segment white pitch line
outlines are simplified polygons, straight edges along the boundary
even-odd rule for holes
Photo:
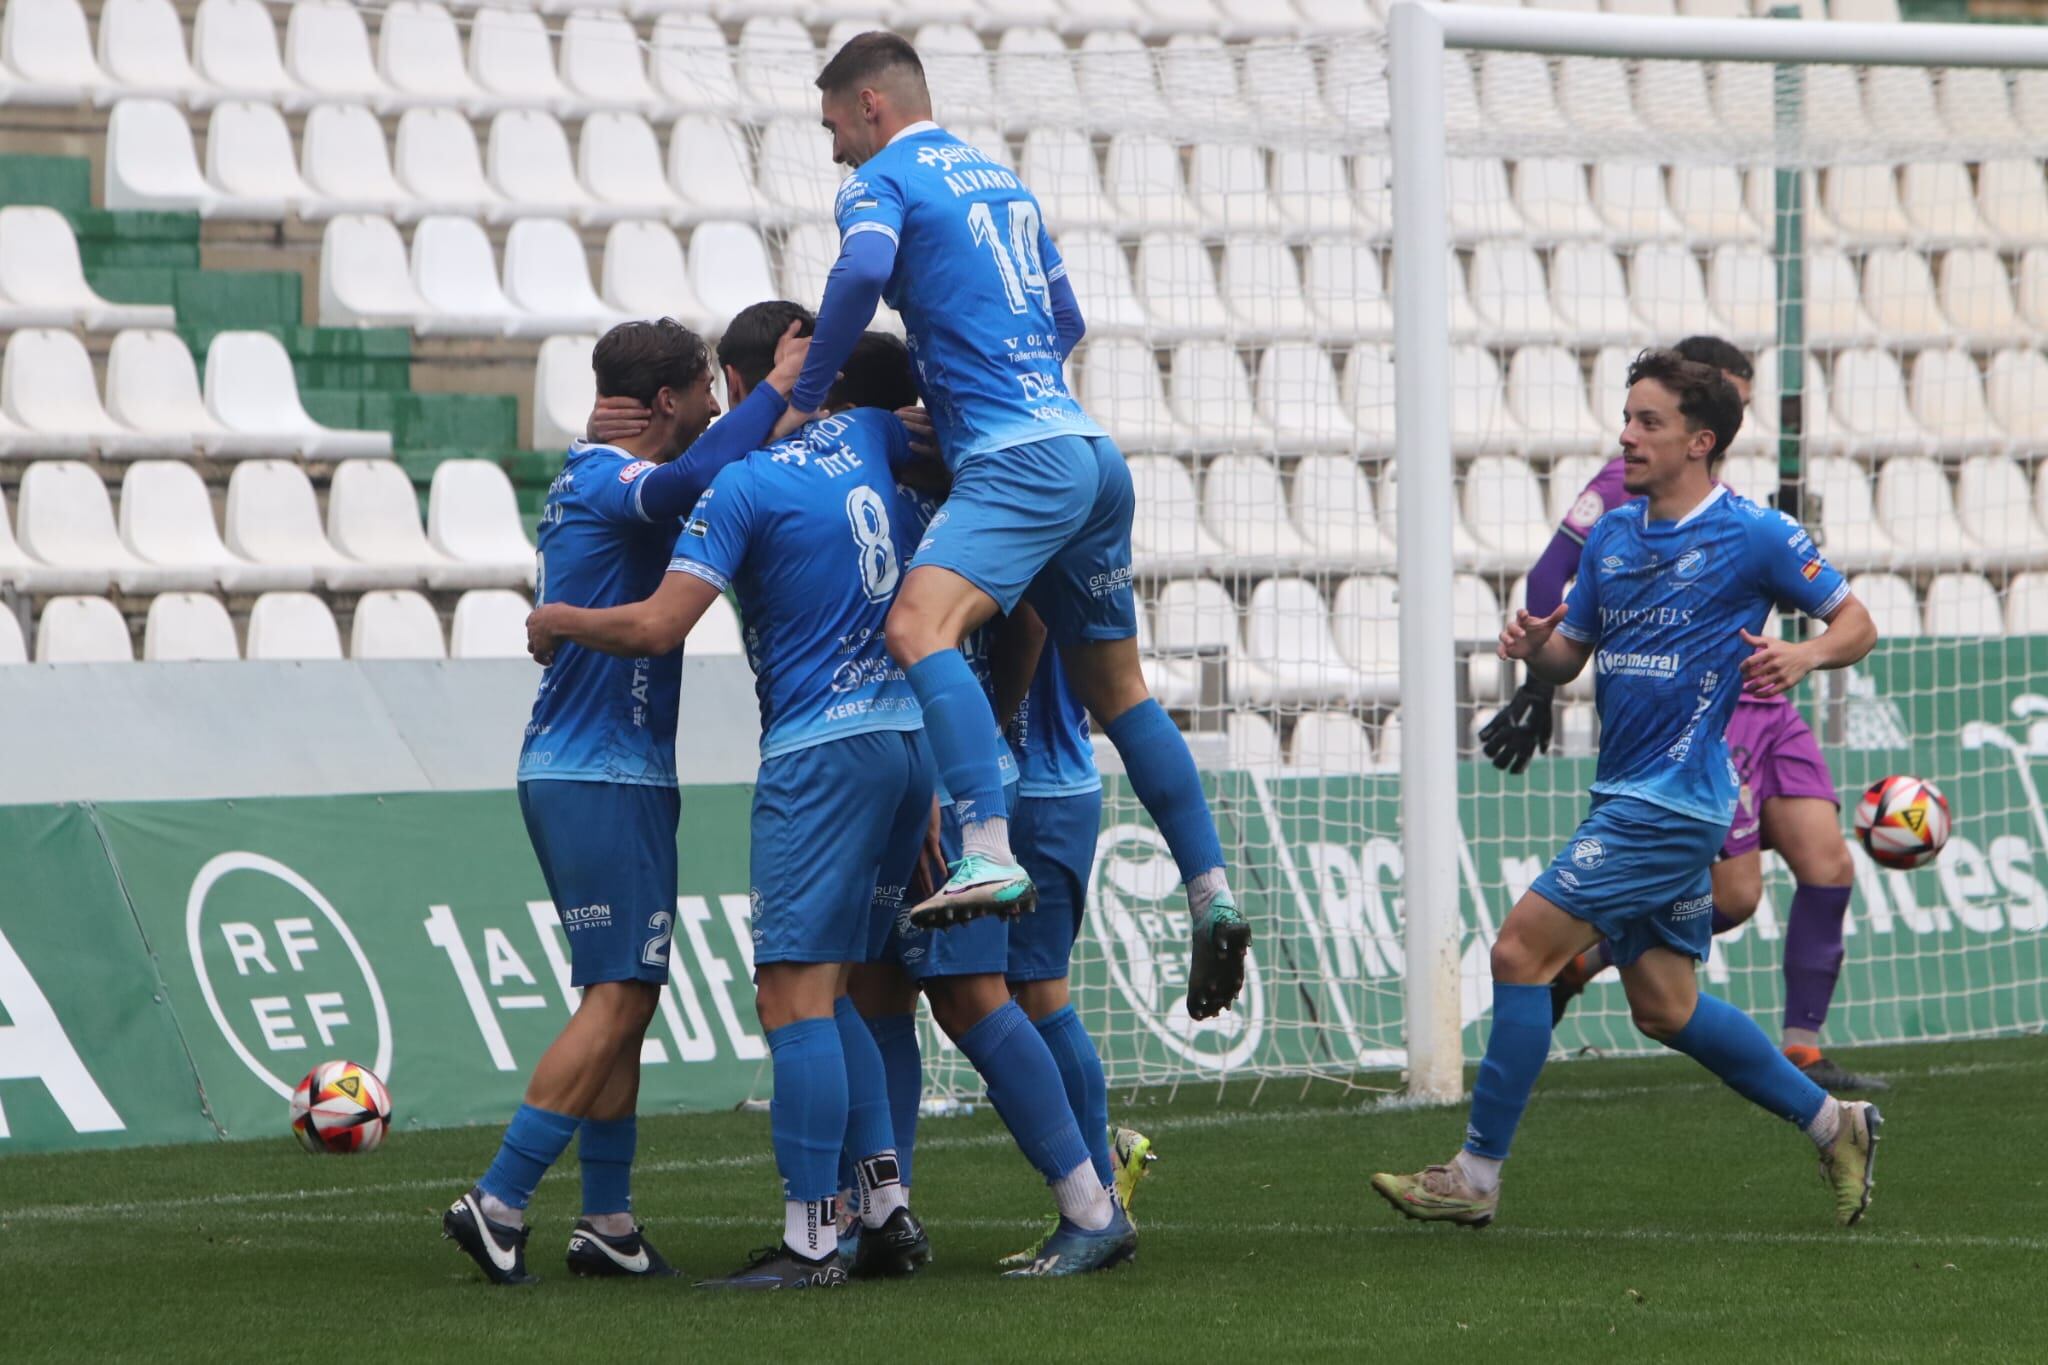
[[[212,1209],[237,1209],[257,1205],[434,1191],[459,1191],[471,1177],[461,1174],[444,1177],[293,1190],[226,1193],[155,1200],[121,1201],[31,1206],[0,1213],[0,1227],[29,1222],[81,1222],[126,1218],[153,1219]],[[1229,1111],[1210,1114],[1135,1116],[1149,1131],[1158,1134],[1272,1124],[1358,1118],[1382,1108],[1371,1101],[1352,1107]],[[1584,1088],[1536,1094],[1546,1104],[1600,1102],[1669,1094],[1717,1091],[1723,1087],[1715,1080],[1650,1085]],[[643,1175],[680,1174],[749,1169],[773,1163],[772,1153],[765,1150],[726,1156],[664,1159],[638,1163],[635,1170]],[[1895,1076],[1948,1076],[2048,1069],[2048,1060],[1953,1064],[1891,1070]],[[919,1152],[958,1152],[1010,1146],[1012,1140],[1005,1131],[971,1136],[930,1138],[918,1143]],[[1990,1245],[2035,1245],[2031,1242],[1991,1239]],[[570,1173],[557,1170],[548,1179],[570,1179]],[[1322,1231],[1351,1233],[1357,1230],[1330,1228]],[[1510,1235],[1538,1235],[1525,1229]]]

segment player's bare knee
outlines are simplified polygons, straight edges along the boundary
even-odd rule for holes
[[[1493,980],[1505,984],[1541,984],[1556,974],[1554,969],[1545,976],[1543,950],[1521,932],[1518,925],[1505,924],[1490,953],[1490,967]]]
[[[1017,1002],[1026,1015],[1035,1022],[1046,1018],[1066,1007],[1070,1000],[1069,984],[1067,978],[1018,983],[1015,994]]]
[[[1828,840],[1816,841],[1816,845],[1807,851],[1795,873],[1801,883],[1814,886],[1848,886],[1854,884],[1855,870],[1846,842],[1838,836]]]
[[[892,658],[903,667],[911,667],[929,655],[958,643],[940,641],[937,619],[921,609],[917,603],[906,597],[900,597],[889,612],[885,622],[885,644]]]
[[[1657,1001],[1631,1002],[1631,1019],[1638,1031],[1656,1042],[1667,1043],[1681,1031],[1689,1020],[1693,1002]],[[1685,1017],[1680,1017],[1681,1007]]]

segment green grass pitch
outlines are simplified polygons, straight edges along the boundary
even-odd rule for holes
[[[1112,1112],[1155,1135],[1162,1158],[1136,1204],[1143,1242],[1136,1265],[1086,1280],[1004,1283],[993,1260],[1034,1240],[1049,1200],[989,1112],[923,1125],[914,1196],[935,1240],[936,1262],[915,1282],[859,1285],[831,1294],[718,1297],[687,1285],[577,1281],[559,1261],[578,1196],[573,1160],[544,1184],[531,1213],[536,1290],[492,1290],[438,1233],[438,1213],[492,1155],[495,1129],[402,1132],[368,1158],[315,1159],[277,1141],[0,1160],[0,1357],[12,1362],[136,1360],[622,1360],[1174,1362],[1265,1360],[1888,1361],[2048,1359],[2048,1189],[2039,1134],[2048,1122],[2048,1038],[1845,1053],[1845,1062],[1892,1076],[1874,1210],[1861,1228],[1835,1229],[1809,1146],[1679,1058],[1556,1065],[1542,1079],[1510,1167],[1501,1221],[1483,1232],[1402,1223],[1365,1186],[1373,1169],[1411,1169],[1455,1150],[1463,1111],[1362,1106],[1359,1092],[1270,1084],[1260,1096],[1184,1088],[1177,1097],[1117,1097]],[[761,1114],[644,1119],[636,1201],[659,1246],[689,1274],[724,1272],[779,1230],[779,1195]]]

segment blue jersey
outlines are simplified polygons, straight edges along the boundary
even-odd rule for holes
[[[894,482],[890,462],[907,452],[908,434],[892,413],[858,408],[813,422],[789,438],[723,469],[699,501],[676,544],[670,571],[689,573],[737,594],[748,659],[756,675],[764,759],[866,731],[922,729],[921,712],[903,672],[886,652],[883,625],[903,571],[920,536],[924,519]]]
[[[1741,685],[1740,664],[1752,651],[1738,631],[1759,632],[1775,602],[1824,618],[1848,596],[1848,586],[1795,521],[1717,485],[1700,506],[1677,522],[1649,522],[1647,499],[1637,499],[1600,517],[1587,538],[1561,633],[1595,647],[1596,697],[1603,735],[1593,792],[1636,797],[1693,818],[1726,825],[1734,815],[1738,785],[1724,737]]]
[[[834,211],[844,242],[864,233],[883,233],[896,247],[894,268],[882,295],[902,316],[920,387],[949,467],[969,455],[1065,435],[1103,436],[1066,389],[1050,285],[1066,274],[1032,194],[1007,167],[935,125],[921,125],[902,133],[841,184]]]
[[[1069,685],[1055,646],[1049,639],[1044,647],[1026,697],[1007,729],[1007,738],[1019,769],[1020,797],[1061,797],[1101,790],[1101,778],[1094,761],[1088,715]]]
[[[660,657],[623,659],[565,642],[543,675],[526,731],[517,772],[518,780],[561,779],[672,786],[676,783],[675,738],[681,671],[681,651]],[[649,520],[640,506],[640,482],[660,467],[613,446],[580,443],[569,450],[562,470],[551,485],[539,526],[535,603],[561,602],[580,607],[603,608],[642,601],[659,586],[677,536],[674,517]]]

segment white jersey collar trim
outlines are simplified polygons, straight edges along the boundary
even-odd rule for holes
[[[891,137],[886,145],[892,145],[901,140],[927,132],[938,131],[940,127],[935,121],[927,119],[916,122],[901,129],[898,133]]]
[[[1703,514],[1728,492],[1727,486],[1717,482],[1706,496],[1692,509],[1673,523],[1673,527],[1682,527]],[[1644,499],[1644,522],[1647,526],[1653,523],[1649,510],[1649,501]]]

